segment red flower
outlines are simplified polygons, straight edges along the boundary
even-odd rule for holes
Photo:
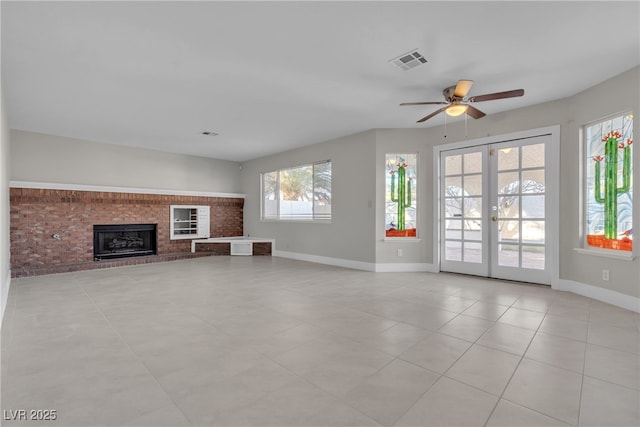
[[[592,158],[594,161],[599,162],[603,160],[605,158],[601,155],[597,155]]]
[[[633,141],[632,139],[628,139],[627,141],[627,145],[631,146],[630,145],[634,142]]]
[[[602,142],[605,142],[610,139],[613,138],[617,139],[622,137],[622,136],[619,132],[615,131],[612,131],[607,134],[602,138]]]
[[[620,143],[618,147],[619,148],[621,149],[625,147],[625,144],[624,143]]]
[[[395,174],[396,171],[394,170],[392,170],[389,172],[390,174],[391,175]]]

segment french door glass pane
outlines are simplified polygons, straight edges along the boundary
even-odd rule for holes
[[[445,159],[445,175],[459,175],[462,170],[461,164],[462,160],[462,155],[454,155],[452,156],[447,156]]]
[[[469,153],[464,155],[464,173],[466,174],[481,173],[483,165],[482,162],[482,152],[476,152],[474,153]]]
[[[465,227],[463,231],[463,237],[466,245],[469,241],[481,242],[482,238],[482,231],[479,222],[470,221],[465,222]],[[480,253],[482,252],[481,249],[483,248],[479,248]]]
[[[522,218],[530,218],[545,219],[545,195],[534,195],[532,196],[522,196]]]
[[[499,234],[498,239],[499,242],[511,242],[518,243],[520,239],[520,221],[499,220],[498,223],[499,230],[498,233]]]
[[[445,196],[449,197],[454,196],[462,196],[462,180],[461,176],[454,176],[445,178]]]
[[[458,217],[462,218],[463,204],[463,199],[460,197],[449,197],[445,199],[445,218]]]
[[[516,195],[512,195],[508,196],[503,196],[498,198],[499,217],[506,219],[518,219],[520,216],[520,212],[519,197]]]
[[[545,250],[544,246],[532,246],[522,245],[522,268],[528,268],[533,269],[544,270],[545,266]]]
[[[482,242],[476,242],[464,241],[464,254],[463,258],[464,262],[478,263],[482,263]]]
[[[464,200],[464,211],[465,217],[470,218],[482,218],[482,197],[465,197]]]
[[[543,244],[545,240],[545,221],[522,221],[522,242],[531,243],[536,243]]]
[[[522,193],[544,193],[545,189],[545,181],[544,177],[545,173],[544,169],[536,169],[532,170],[526,170],[522,172]]]
[[[498,244],[498,265],[502,266],[511,267],[519,267],[519,245],[502,244]]]
[[[522,168],[528,168],[543,167],[545,166],[544,159],[545,159],[544,144],[536,144],[532,145],[527,145],[522,147]]]
[[[464,175],[464,195],[467,196],[482,195],[482,175]]]
[[[444,257],[446,261],[462,261],[462,242],[458,241],[451,241],[447,240],[445,243],[445,257]]]
[[[481,221],[472,219],[465,219],[464,224],[463,222],[465,234],[464,236],[465,240],[481,240],[480,231],[481,233]]]
[[[520,192],[519,179],[519,172],[499,172],[498,175],[498,194],[514,194]]]
[[[519,169],[519,147],[510,147],[498,150],[498,171],[513,170]]]
[[[462,220],[446,220],[445,239],[462,239]]]

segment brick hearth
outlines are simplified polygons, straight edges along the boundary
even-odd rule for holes
[[[12,277],[18,277],[128,265],[214,255],[224,255],[228,248],[209,248],[190,253],[190,240],[170,240],[170,205],[210,205],[211,225],[211,238],[243,235],[243,198],[234,198],[170,195],[18,188],[10,188],[10,215],[11,265]],[[117,260],[93,261],[93,224],[130,224],[134,223],[158,223],[157,255]],[[55,239],[53,234],[58,234],[61,238]]]

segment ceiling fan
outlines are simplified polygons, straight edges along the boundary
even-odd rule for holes
[[[471,80],[459,80],[455,86],[448,87],[443,90],[443,94],[446,101],[418,102],[401,103],[400,106],[425,105],[447,105],[439,109],[417,121],[417,123],[423,122],[442,112],[446,112],[449,116],[458,116],[465,113],[475,119],[483,118],[486,114],[469,104],[473,103],[515,97],[519,97],[524,95],[524,89],[519,89],[482,95],[476,96],[466,97],[474,82]]]

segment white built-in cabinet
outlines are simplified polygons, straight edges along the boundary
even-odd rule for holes
[[[170,205],[170,240],[180,239],[210,238],[210,206],[198,206]]]

